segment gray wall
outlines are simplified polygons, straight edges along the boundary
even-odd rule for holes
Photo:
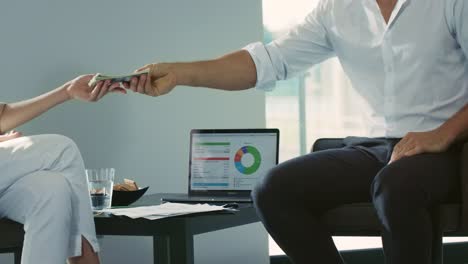
[[[119,74],[131,71],[138,66],[155,61],[182,61],[212,58],[237,49],[248,43],[262,39],[261,0],[169,0],[140,0],[136,1],[118,0],[84,0],[76,1],[52,0],[36,1],[5,1],[0,8],[0,71],[2,80],[1,101],[14,101],[34,96],[49,90],[80,74],[98,72]],[[201,88],[178,87],[173,93],[157,99],[134,94],[125,96],[113,95],[96,104],[73,102],[61,106],[20,129],[27,134],[52,133],[64,134],[75,140],[80,147],[88,167],[116,167],[118,178],[133,178],[142,186],[150,185],[149,193],[164,192],[185,192],[187,184],[189,129],[195,128],[265,127],[264,95],[255,91],[229,93]],[[239,228],[196,237],[196,263],[267,263],[267,235],[259,223]],[[150,263],[152,259],[150,238],[106,237],[101,239],[104,263],[128,263],[135,260],[135,255],[142,259],[137,263]],[[7,257],[0,255],[0,263],[8,263]]]

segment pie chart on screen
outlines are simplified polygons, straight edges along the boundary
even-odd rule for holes
[[[261,164],[261,155],[257,148],[256,148],[252,146],[244,146],[237,151],[234,158],[235,166],[238,171],[243,174],[248,175],[255,173],[259,168]]]

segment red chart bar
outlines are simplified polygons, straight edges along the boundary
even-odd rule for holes
[[[192,160],[213,160],[217,161],[222,160],[228,160],[231,158],[227,157],[207,157],[205,158],[195,158]]]

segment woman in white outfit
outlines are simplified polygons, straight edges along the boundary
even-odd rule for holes
[[[5,133],[34,118],[55,106],[72,99],[77,99],[85,101],[97,101],[110,92],[126,92],[108,82],[99,82],[95,87],[89,87],[88,83],[93,75],[83,75],[50,92],[29,100],[11,104],[0,104],[0,218],[7,218],[24,224],[25,236],[22,257],[22,264],[44,263],[49,264],[63,264],[67,259],[69,263],[82,263],[91,264],[100,263],[97,254],[98,248],[83,162],[80,152],[74,142],[65,136],[55,135],[43,135],[26,137],[15,131]]]

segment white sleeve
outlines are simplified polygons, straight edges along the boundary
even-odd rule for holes
[[[256,88],[264,90],[272,90],[276,81],[289,78],[307,69],[313,65],[321,62],[335,55],[327,33],[326,17],[329,12],[326,2],[329,0],[321,0],[317,7],[308,15],[302,23],[294,27],[284,36],[266,45],[259,42],[248,45],[243,49],[249,52],[255,64],[257,72],[257,79]]]

